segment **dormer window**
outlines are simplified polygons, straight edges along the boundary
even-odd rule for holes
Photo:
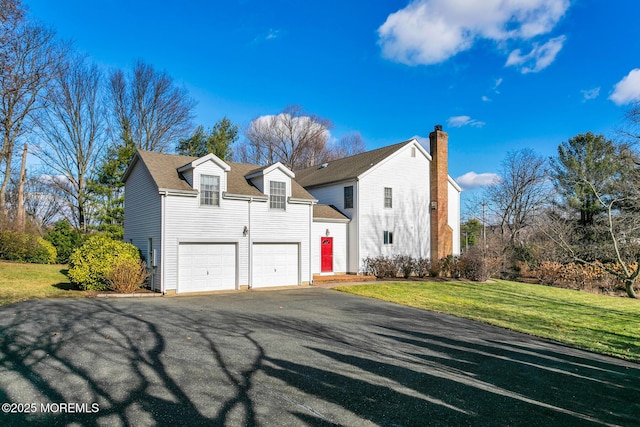
[[[270,208],[273,209],[285,210],[286,202],[286,183],[278,181],[270,181]]]
[[[219,206],[220,202],[220,177],[211,175],[200,175],[200,204],[203,205],[215,206]]]

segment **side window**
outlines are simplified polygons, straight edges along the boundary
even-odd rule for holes
[[[203,205],[219,206],[220,202],[220,176],[204,175],[200,175],[200,204]]]
[[[386,187],[384,189],[384,207],[387,208],[392,208],[392,188]]]
[[[344,187],[344,207],[345,209],[349,209],[353,208],[353,186],[346,186],[348,187]]]
[[[285,210],[286,202],[286,183],[277,181],[270,181],[270,208],[273,209]]]

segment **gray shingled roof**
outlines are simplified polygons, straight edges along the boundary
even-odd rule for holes
[[[159,189],[163,189],[185,191],[195,191],[181,176],[178,169],[198,159],[197,157],[185,156],[168,154],[138,150],[137,154],[150,173],[152,178]],[[265,196],[244,177],[262,168],[261,166],[252,164],[230,162],[226,162],[231,168],[227,176],[227,193],[240,195],[255,196]],[[292,198],[315,200],[315,198],[305,190],[294,180],[292,180]]]
[[[412,141],[411,139],[403,142],[352,156],[328,162],[324,168],[319,165],[296,171],[296,181],[305,188],[353,179],[357,177],[386,158],[393,153]]]
[[[335,206],[331,205],[326,205],[318,204],[314,205],[313,212],[313,219],[330,219],[349,220],[349,218],[339,211]]]

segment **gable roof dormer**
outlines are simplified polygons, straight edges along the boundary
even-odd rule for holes
[[[204,156],[196,159],[177,169],[179,173],[183,173],[189,170],[195,169],[197,167],[207,162],[207,161],[211,161],[214,163],[226,172],[230,172],[231,168],[228,164],[214,154],[211,153]]]

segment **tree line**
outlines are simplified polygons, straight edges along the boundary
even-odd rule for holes
[[[555,156],[547,159],[528,148],[508,153],[502,162],[498,180],[484,190],[472,203],[473,217],[462,224],[462,246],[480,248],[486,256],[497,260],[501,276],[513,274],[523,263],[534,266],[545,261],[568,263],[572,262],[603,270],[623,283],[628,296],[636,298],[638,291],[636,281],[639,273],[640,253],[640,156],[636,143],[640,136],[640,102],[636,102],[628,111],[625,129],[618,133],[616,140],[589,132],[577,135],[560,143]]]
[[[70,43],[59,40],[54,31],[43,24],[30,20],[26,9],[20,0],[0,0],[0,131],[2,138],[0,149],[0,167],[3,171],[0,187],[0,223],[3,227],[34,228],[41,233],[54,222],[63,218],[83,233],[100,231],[122,239],[124,208],[123,174],[138,149],[200,157],[210,152],[225,160],[234,160],[262,165],[280,161],[294,170],[335,158],[364,151],[366,146],[358,133],[350,134],[336,142],[330,140],[331,120],[308,113],[300,106],[288,106],[278,114],[256,118],[245,128],[242,140],[239,126],[224,116],[210,128],[194,124],[196,102],[185,88],[179,86],[168,73],[138,59],[129,70],[103,70],[75,51]],[[26,171],[26,151],[38,157],[41,166],[36,170]]]

